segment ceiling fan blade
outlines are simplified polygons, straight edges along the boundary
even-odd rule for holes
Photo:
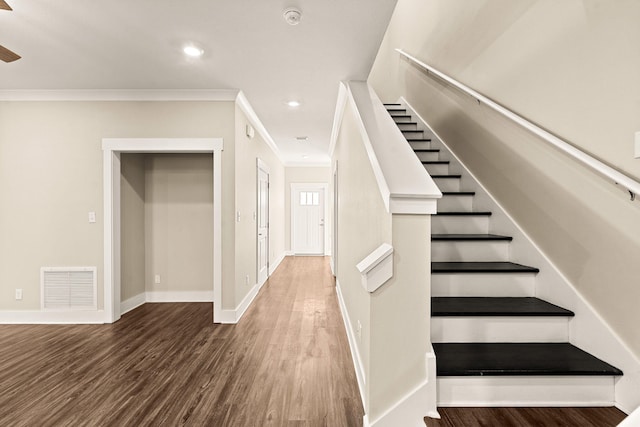
[[[4,0],[0,0],[0,9],[7,10],[12,10],[12,9]]]
[[[8,63],[11,62],[15,61],[21,58],[21,56],[20,56],[8,49],[0,45],[0,60],[1,60]]]

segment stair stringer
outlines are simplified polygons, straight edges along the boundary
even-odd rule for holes
[[[614,379],[614,405],[628,414],[640,406],[640,360],[631,351],[618,335],[566,277],[507,212],[503,207],[466,167],[437,133],[413,108],[402,96],[397,102],[403,105],[418,123],[418,129],[424,130],[424,137],[432,139],[431,148],[440,148],[450,162],[450,174],[464,171],[461,183],[461,189],[476,192],[473,204],[475,211],[491,211],[492,215],[489,227],[489,233],[509,235],[513,237],[509,250],[510,260],[517,263],[537,266],[540,270],[535,279],[535,296],[573,311],[576,315],[569,322],[569,341],[573,344],[601,359],[620,368],[625,374]]]

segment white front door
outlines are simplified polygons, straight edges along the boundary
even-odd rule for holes
[[[257,174],[257,259],[257,279],[258,285],[262,285],[267,280],[269,273],[269,178],[269,174],[267,166],[258,159]]]
[[[296,254],[311,255],[324,255],[324,202],[325,192],[323,187],[294,187],[292,193],[293,220],[292,232],[293,252]]]

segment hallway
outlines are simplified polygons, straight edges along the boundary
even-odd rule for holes
[[[213,325],[210,303],[180,303],[146,304],[125,315],[114,325],[0,325],[0,425],[23,426],[97,425],[138,426],[154,425],[233,426],[362,426],[363,410],[327,257],[287,257],[265,285],[238,325]]]

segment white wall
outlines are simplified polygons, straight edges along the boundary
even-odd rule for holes
[[[631,203],[625,192],[510,123],[500,118],[467,96],[449,88],[402,60],[393,49],[401,48],[632,176],[640,180],[640,160],[633,160],[632,144],[633,133],[640,128],[640,83],[634,70],[640,69],[640,53],[630,41],[640,39],[640,3],[633,1],[509,1],[491,0],[470,3],[463,0],[399,0],[369,79],[385,102],[392,102],[403,96],[449,145],[516,221],[631,349],[640,356],[640,314],[638,310],[640,263],[640,202]]]

